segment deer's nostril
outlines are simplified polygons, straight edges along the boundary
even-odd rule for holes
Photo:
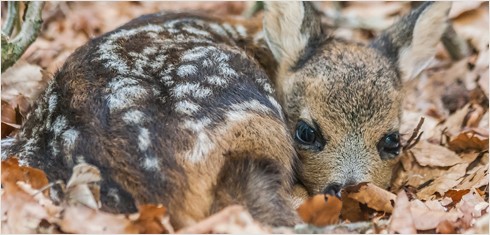
[[[333,196],[337,196],[339,198],[341,197],[340,192],[342,188],[340,184],[336,183],[332,183],[325,188],[323,192],[324,194],[328,194]]]

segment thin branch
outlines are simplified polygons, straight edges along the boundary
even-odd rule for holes
[[[20,11],[19,13],[20,6],[20,2],[14,1],[9,1],[8,4],[8,10],[5,22],[2,31],[3,34],[10,36],[13,36],[10,34],[12,34],[14,27],[18,25],[20,21]]]
[[[1,60],[2,66],[1,71],[2,73],[8,68],[12,66],[22,55],[29,46],[35,41],[39,34],[43,20],[42,19],[42,10],[44,7],[45,1],[35,2],[34,1],[29,3],[27,10],[25,14],[25,20],[22,25],[22,28],[19,34],[11,41],[5,44],[2,43],[1,50]]]

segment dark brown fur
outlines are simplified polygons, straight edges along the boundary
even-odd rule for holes
[[[77,163],[90,163],[101,170],[101,202],[105,211],[124,213],[135,212],[138,206],[149,203],[162,204],[167,208],[172,225],[177,229],[191,225],[230,204],[241,204],[248,208],[254,217],[269,225],[293,225],[299,218],[288,200],[294,180],[294,172],[299,163],[286,127],[281,107],[275,100],[268,76],[274,76],[275,63],[263,38],[256,34],[261,30],[260,21],[242,21],[195,12],[162,12],[138,18],[115,30],[88,42],[74,52],[56,74],[45,93],[39,98],[17,137],[10,140],[2,140],[2,158],[16,156],[24,164],[44,170],[50,181],[61,180],[67,181]]]

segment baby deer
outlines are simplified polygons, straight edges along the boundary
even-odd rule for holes
[[[447,26],[448,14],[451,6],[450,2],[426,2],[383,32],[368,45],[353,44],[331,37],[321,24],[320,17],[310,2],[267,2],[264,18],[264,29],[269,47],[278,63],[277,75],[274,81],[278,99],[283,108],[291,135],[302,165],[298,178],[310,196],[319,193],[337,194],[343,187],[368,181],[386,189],[389,185],[393,167],[401,150],[399,129],[401,120],[404,94],[403,84],[418,74],[435,55],[437,45]]]
[[[272,77],[275,62],[264,40],[260,21],[247,22],[195,12],[161,12],[140,17],[113,31],[91,40],[74,52],[54,76],[47,89],[37,101],[16,138],[2,141],[2,159],[12,156],[18,157],[22,163],[43,170],[50,181],[68,180],[74,166],[79,163],[92,164],[100,169],[102,178],[101,185],[102,210],[123,213],[135,212],[138,205],[150,203],[164,205],[169,213],[172,225],[177,229],[190,225],[229,205],[241,204],[257,219],[268,225],[293,225],[299,218],[289,202],[296,168],[300,165],[284,120],[283,110],[274,97],[274,91],[267,75],[260,63],[272,64],[267,70]]]

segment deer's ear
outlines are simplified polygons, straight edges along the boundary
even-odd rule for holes
[[[448,14],[452,4],[451,2],[426,2],[408,15],[403,17],[396,23],[382,32],[382,34],[373,41],[370,46],[376,48],[392,59],[396,60],[403,81],[409,80],[416,76],[425,68],[436,53],[436,46],[447,27],[448,23]]]
[[[269,1],[265,2],[264,25],[265,36],[268,44],[274,56],[275,60],[281,64],[285,64],[292,67],[299,59],[302,53],[307,47],[309,42],[314,39],[321,36],[322,32],[321,25],[320,16],[314,6],[311,2],[283,2]]]

